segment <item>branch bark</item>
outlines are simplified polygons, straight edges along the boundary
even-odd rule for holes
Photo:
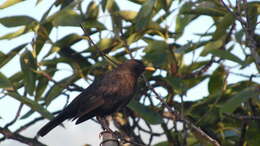
[[[12,139],[28,145],[31,146],[46,146],[46,145],[40,142],[36,139],[35,138],[31,138],[25,137],[17,133],[15,133],[11,132],[8,128],[4,128],[0,127],[0,133],[3,134],[4,138]]]

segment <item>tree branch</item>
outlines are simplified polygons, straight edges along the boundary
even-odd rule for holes
[[[25,137],[15,132],[16,133],[11,132],[8,128],[4,128],[0,127],[0,133],[3,134],[4,138],[11,139],[15,140],[28,145],[31,146],[46,146],[46,145],[40,142],[36,139],[35,138],[31,138]]]

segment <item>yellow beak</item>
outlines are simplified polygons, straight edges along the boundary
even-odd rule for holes
[[[148,71],[155,71],[155,68],[153,67],[145,67],[145,70]]]

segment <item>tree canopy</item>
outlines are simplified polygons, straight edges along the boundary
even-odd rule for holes
[[[95,0],[91,1],[83,0],[55,0],[45,11],[40,18],[19,14],[0,17],[0,23],[4,28],[16,29],[12,32],[1,32],[0,40],[17,40],[27,34],[32,34],[29,42],[25,41],[13,48],[0,48],[0,99],[13,98],[19,102],[17,113],[13,120],[0,127],[0,141],[7,139],[13,139],[26,144],[45,145],[42,142],[20,133],[43,119],[51,119],[69,103],[65,102],[59,109],[53,110],[47,108],[56,100],[63,100],[68,101],[72,92],[80,92],[87,87],[82,86],[82,82],[91,83],[94,77],[99,77],[105,72],[112,69],[116,64],[131,58],[141,59],[146,65],[154,66],[158,71],[151,73],[145,73],[143,78],[139,81],[138,90],[130,104],[119,112],[112,115],[112,121],[124,139],[131,139],[126,142],[144,145],[164,146],[169,145],[185,146],[206,145],[258,145],[260,141],[260,102],[259,98],[260,88],[260,51],[260,1],[238,0],[234,1],[224,0],[125,0],[121,1],[111,0]],[[20,0],[5,0],[0,6],[0,12],[24,3]],[[18,67],[13,68],[12,74],[7,74],[4,68],[14,62]],[[27,120],[25,124],[15,129],[9,127],[16,125],[18,120]],[[152,141],[159,136],[164,136],[168,139],[157,144]],[[30,1],[40,7],[42,0]],[[144,139],[143,134],[149,135],[150,139]],[[197,95],[196,99],[189,98],[193,94]],[[1,106],[0,110],[9,111]],[[39,117],[35,119],[31,119],[35,115]],[[25,109],[25,114],[19,114]],[[195,92],[194,88],[201,88]],[[206,85],[206,89],[200,87]],[[0,115],[2,119],[6,118]]]

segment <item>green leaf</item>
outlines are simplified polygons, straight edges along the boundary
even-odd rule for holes
[[[54,46],[59,46],[57,47],[63,48],[67,46],[70,46],[81,40],[82,38],[80,35],[72,33],[73,34],[69,34],[65,36],[56,42],[55,42]]]
[[[11,82],[9,80],[5,75],[0,72],[0,88],[11,88],[12,86]]]
[[[40,4],[43,0],[37,0],[36,5]]]
[[[59,84],[55,84],[55,85],[51,87],[49,91],[47,93],[45,99],[45,104],[48,105],[52,102],[51,101],[61,94],[65,87],[63,87],[63,86]]]
[[[0,68],[4,66],[6,64],[14,57],[28,44],[26,43],[21,45],[20,45],[13,49],[8,54],[4,55],[2,53],[2,56],[0,58]]]
[[[240,64],[240,65],[244,65],[244,62],[239,58],[230,52],[225,50],[215,49],[210,49],[209,52],[210,53],[215,56],[220,57],[220,58],[229,60]]]
[[[144,39],[148,44],[148,45],[145,49],[146,55],[143,57],[154,65],[152,66],[162,66],[166,65],[167,59],[168,53],[169,55],[168,48],[169,48],[168,44],[164,41],[160,41],[148,39]]]
[[[189,79],[183,80],[185,86],[187,90],[192,88],[193,87],[194,87],[203,81],[207,78],[209,77],[206,75],[202,76],[200,76],[195,78],[191,78]]]
[[[36,88],[35,100],[37,101],[39,100],[46,89],[48,85],[50,79],[48,78],[52,78],[54,74],[57,70],[56,66],[58,65],[56,63],[55,65],[51,65],[47,66],[46,71],[40,71],[48,75],[48,77],[44,76],[41,73],[41,77],[40,77],[37,85]]]
[[[48,18],[48,20],[52,22],[53,26],[77,26],[77,27],[83,22],[84,18],[75,11],[71,9],[64,9],[60,11],[53,15]]]
[[[23,72],[25,84],[27,92],[32,96],[35,88],[35,84],[36,76],[35,72],[37,69],[37,65],[36,60],[30,51],[26,50],[28,51],[26,51],[22,54],[20,58],[20,62],[21,68]]]
[[[109,48],[114,45],[112,44],[115,43],[114,39],[110,38],[104,38],[100,40],[97,44],[98,48],[103,51],[104,50]],[[95,49],[94,47],[94,51],[97,51]]]
[[[39,61],[39,65],[46,66],[55,65],[59,63],[70,63],[70,60],[64,57],[58,57],[60,58],[56,58],[43,60],[40,62]]]
[[[119,37],[120,29],[123,28],[122,24],[122,20],[120,16],[119,18],[116,14],[119,10],[120,12],[120,9],[116,1],[114,1],[110,7],[111,8],[107,8],[110,14],[111,14],[111,18],[112,22],[113,31],[117,37],[118,35]]]
[[[238,43],[242,43],[243,36],[245,35],[244,30],[242,29],[238,31],[235,33],[235,38]]]
[[[226,14],[222,11],[217,9],[211,8],[196,8],[196,9],[183,12],[183,14],[191,14],[195,15],[194,14],[198,15],[202,15],[215,16],[222,16]]]
[[[209,63],[209,60],[205,61],[201,61],[191,63],[193,64],[188,65],[184,65],[180,68],[179,69],[180,73],[186,74],[189,73],[187,74],[194,72],[192,71],[198,70],[198,69],[203,67],[204,66]]]
[[[158,0],[160,1],[157,0],[155,6],[157,10],[157,13],[160,9],[164,9],[166,12],[170,10],[168,9],[172,6],[172,2],[175,0]]]
[[[147,0],[142,6],[141,10],[139,11],[137,16],[136,17],[136,25],[135,27],[136,31],[141,31],[145,30],[146,26],[147,27],[151,20],[152,16],[152,12],[154,5],[156,1],[154,0]]]
[[[149,0],[128,0],[130,1],[138,4],[142,4],[146,2],[147,1]]]
[[[217,28],[214,34],[213,35],[213,40],[217,40],[227,33],[227,29],[233,24],[235,20],[234,16],[230,13],[228,13],[216,24]]]
[[[134,111],[141,117],[146,121],[151,124],[158,124],[162,123],[163,120],[159,113],[152,110],[146,106],[143,106],[145,105],[139,103],[139,102],[135,100],[131,100],[129,104],[128,105],[129,108]]]
[[[65,49],[69,50],[67,49],[70,45],[71,46],[76,43],[82,39],[82,37],[77,34],[71,33],[73,34],[69,34],[65,36],[56,42],[54,44],[51,49],[44,57],[44,58],[56,52],[60,52],[61,49]]]
[[[169,146],[169,142],[167,141],[162,141],[164,142],[160,142],[154,145],[155,146]]]
[[[114,2],[114,0],[102,0],[101,5],[102,5],[102,9],[104,12],[106,8],[107,9],[110,10]]]
[[[225,84],[225,78],[226,74],[225,70],[223,66],[220,66],[220,67],[216,69],[210,77],[210,79],[208,83],[208,88],[209,92],[211,95],[216,94],[218,93],[216,92],[222,92],[223,88],[224,90]]]
[[[251,29],[256,29],[254,28],[258,25],[258,21],[259,13],[258,13],[260,10],[259,11],[260,7],[260,4],[257,4],[252,3],[248,4],[248,11],[247,9],[248,13],[247,11],[248,15],[248,17],[247,21],[248,19],[248,24],[251,24],[249,25],[253,28]]]
[[[194,15],[185,15],[184,12],[188,10],[191,10],[194,5],[193,3],[189,2],[188,2],[184,4],[181,8],[177,16],[176,20],[176,24],[175,31],[177,34],[176,33],[176,38],[179,38],[183,33],[186,26],[193,20],[198,16]]]
[[[131,34],[130,35],[127,39],[127,43],[128,45],[132,44],[132,43],[137,41],[138,40],[142,37],[142,34],[138,32],[135,32]]]
[[[220,110],[221,113],[231,113],[238,107],[242,105],[240,104],[246,101],[250,98],[258,98],[259,94],[259,89],[256,87],[250,87],[246,88],[232,96],[228,101],[223,104]]]
[[[168,76],[164,79],[171,85],[172,85],[173,88],[176,93],[179,94],[183,93],[184,90],[185,92],[186,88],[181,78],[176,77],[172,76]]]
[[[253,120],[250,124],[250,126],[248,126],[247,131],[247,133],[245,137],[247,139],[248,145],[256,146],[259,145],[260,141],[260,134],[259,125],[259,121],[255,120],[253,123]]]
[[[93,28],[97,28],[99,30],[105,30],[106,28],[106,26],[98,21],[98,20],[97,20],[92,19],[88,20],[82,23],[85,29],[86,28],[90,29]]]
[[[24,81],[23,83],[24,77],[22,72],[16,72],[15,74],[10,77],[9,78],[9,79],[13,86],[16,90],[23,87],[24,85]]]
[[[18,37],[27,32],[27,31],[26,27],[21,27],[20,29],[14,32],[9,33],[2,36],[0,36],[0,40],[9,39],[15,38]]]
[[[213,50],[216,50],[223,46],[224,42],[224,40],[222,39],[218,39],[220,40],[212,41],[206,44],[203,50],[200,55],[203,56],[209,55],[208,54],[209,52]]]
[[[52,119],[53,117],[53,115],[49,112],[36,102],[19,94],[15,92],[9,92],[6,94],[14,98],[24,104],[28,106],[35,111],[36,111],[42,115],[44,117],[48,119]]]
[[[188,42],[188,43],[179,47],[175,49],[174,50],[175,53],[183,54],[187,53],[187,50],[192,47],[192,43],[190,42]]]
[[[136,17],[138,14],[139,13],[135,11],[125,10],[121,10],[123,11],[118,11],[116,14],[120,16],[122,18],[127,21],[133,21]]]
[[[38,21],[33,18],[28,16],[11,16],[9,17],[0,18],[0,23],[5,26],[8,27],[24,26],[30,25],[31,23],[36,22]]]
[[[87,8],[86,17],[87,19],[91,19],[96,20],[99,14],[99,8],[97,4],[93,1],[91,1],[88,6]]]
[[[49,35],[53,27],[54,26],[50,23],[52,22],[48,22],[48,21],[40,25],[37,31],[36,30],[37,34],[36,40],[34,46],[35,44],[35,49],[36,55],[38,55],[46,41],[49,40]]]
[[[48,105],[58,96],[60,95],[65,88],[69,85],[73,83],[77,80],[79,79],[78,75],[74,74],[70,76],[65,78],[62,80],[58,82],[50,88],[46,94],[45,99],[45,104]]]
[[[2,4],[0,5],[0,9],[3,9],[11,6],[21,2],[25,0],[7,0]]]
[[[34,113],[36,112],[33,110],[31,110],[29,111],[20,117],[21,121],[23,119],[25,119],[29,117]]]
[[[224,11],[217,5],[212,1],[198,1],[195,3],[193,3],[193,5],[192,9],[187,9],[182,12],[185,14],[192,14],[201,15],[199,16],[203,15],[214,16],[212,17],[217,16],[224,16],[226,12],[227,11]]]

